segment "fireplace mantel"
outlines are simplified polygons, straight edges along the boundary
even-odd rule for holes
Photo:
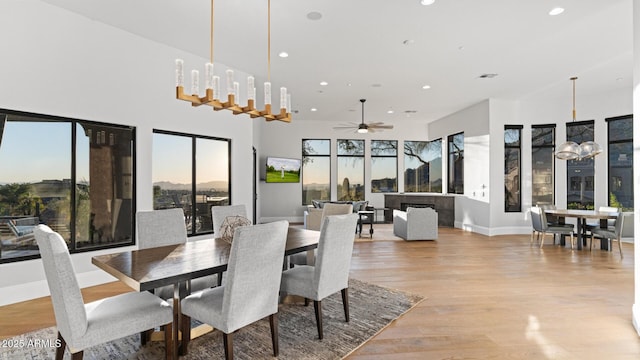
[[[385,194],[385,208],[401,210],[405,207],[409,206],[413,204],[417,207],[426,206],[434,208],[438,213],[438,225],[446,227],[454,227],[455,213],[455,197],[451,195],[407,193],[403,194]],[[392,210],[385,213],[385,219],[388,223],[392,221]]]

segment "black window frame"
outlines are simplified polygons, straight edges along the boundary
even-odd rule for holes
[[[341,158],[362,158],[362,177],[363,181],[362,186],[362,199],[352,201],[366,201],[366,179],[365,164],[366,144],[364,139],[336,139],[336,171],[338,175],[340,167],[339,163]],[[340,141],[345,141],[362,142],[362,154],[340,154]],[[338,190],[337,198],[339,201],[341,200],[339,191]],[[337,179],[338,183],[336,187],[340,186],[340,181],[341,180]]]
[[[632,157],[631,162],[631,172],[632,178],[630,182],[631,187],[630,192],[632,204],[630,207],[626,207],[622,206],[623,209],[629,208],[633,209],[635,204],[634,192],[633,167],[634,167],[633,160],[634,153],[633,152],[633,128],[634,124],[633,122],[634,118],[633,114],[608,118],[604,119],[607,124],[607,202],[608,206],[614,206],[618,207],[621,203],[615,204],[612,203],[612,185],[611,181],[612,177],[612,167],[610,164],[611,145],[630,143],[632,149],[631,153]],[[617,121],[624,121],[629,119],[631,123],[631,132],[627,133],[627,137],[622,139],[610,140],[612,138],[611,133],[611,128],[610,124]]]
[[[568,209],[582,209],[593,210],[595,206],[595,189],[593,191],[586,189],[587,179],[595,174],[595,162],[593,158],[581,159],[567,160],[567,176],[566,200]],[[566,123],[566,141],[573,141],[579,144],[586,141],[594,141],[595,135],[595,120],[586,120],[582,121],[574,121]],[[578,139],[570,137],[570,128],[576,128],[581,126],[586,127],[591,126],[593,130],[593,136],[589,137],[582,136]],[[578,176],[572,176],[571,171],[580,172],[580,188],[583,183],[585,187],[581,190],[576,188],[576,184],[575,180],[572,188],[571,179]],[[569,197],[571,194],[576,192],[580,194],[581,201],[571,201]],[[591,202],[588,201],[588,191],[591,195]],[[595,188],[595,183],[591,181],[591,185]],[[586,202],[582,199],[587,199]]]
[[[372,172],[374,167],[373,160],[377,158],[394,158],[396,162],[395,165],[395,190],[389,191],[374,191],[373,183],[374,179],[372,174],[370,181],[370,185],[371,193],[398,193],[398,146],[399,140],[388,140],[372,139],[370,141],[371,163],[370,171]],[[379,155],[374,154],[373,148],[373,142],[395,142],[395,155]]]
[[[212,136],[184,133],[180,132],[163,130],[154,128],[151,134],[158,134],[187,137],[191,139],[191,153],[192,157],[191,176],[191,183],[192,187],[191,192],[191,214],[196,214],[196,209],[197,185],[196,180],[197,172],[196,161],[197,139],[213,140],[218,141],[227,141],[228,161],[228,182],[229,204],[232,205],[232,167],[232,139]],[[197,232],[197,227],[192,225],[191,230],[186,232],[188,237],[205,235],[214,233],[213,227],[210,231],[205,231]],[[153,155],[153,148],[152,150],[152,157]]]
[[[518,138],[517,145],[508,144],[505,139],[504,143],[505,156],[504,171],[505,190],[504,194],[505,198],[504,203],[504,211],[508,213],[515,212],[522,212],[522,135],[523,125],[505,125],[504,128],[505,138],[507,131],[513,130],[517,130]],[[517,190],[517,205],[512,207],[509,206],[508,200],[508,194],[511,193],[508,188],[506,182],[507,181],[509,160],[506,155],[507,149],[512,150],[517,150],[517,172],[516,176]]]
[[[455,194],[464,194],[464,131],[447,136],[447,189],[448,193]],[[452,159],[454,155],[452,151],[452,146],[454,143],[454,138],[458,136],[462,136],[462,148],[459,152],[462,156],[462,164],[460,168],[461,174],[458,174],[454,165],[454,161]],[[458,175],[460,178],[460,187],[459,190],[456,186],[456,182]]]
[[[534,152],[538,149],[551,149],[551,187],[552,195],[551,200],[549,204],[556,204],[555,177],[556,171],[555,164],[555,160],[556,136],[556,124],[538,124],[536,125],[531,125],[532,133],[531,145],[532,147],[532,152],[531,156],[532,160],[532,178],[533,176],[533,168]],[[546,144],[536,145],[534,139],[533,140],[534,133],[533,129],[547,129],[551,129],[552,133],[552,144]],[[535,186],[532,180],[532,203],[536,205],[541,205],[542,203],[538,202],[534,202],[533,197],[533,193],[535,189]]]
[[[305,203],[305,199],[304,192],[305,191],[304,184],[304,169],[305,157],[324,157],[329,158],[329,198],[325,200],[331,200],[331,194],[332,184],[333,180],[331,172],[331,139],[323,138],[324,139],[308,138],[304,138],[301,140],[302,164],[302,168],[301,191],[302,197],[301,201],[303,206],[310,205],[312,203]],[[329,145],[329,150],[328,154],[321,154],[305,155],[305,151],[304,146],[305,141],[328,141]]]
[[[136,192],[137,176],[136,157],[137,151],[136,133],[137,129],[133,126],[94,121],[68,117],[20,111],[0,108],[0,114],[24,117],[26,118],[20,121],[31,122],[43,122],[66,123],[70,123],[71,141],[70,147],[71,165],[70,183],[72,184],[70,191],[70,204],[76,204],[77,194],[77,133],[77,125],[83,124],[127,130],[131,131],[131,164],[132,168],[131,179],[131,217],[130,221],[132,232],[130,237],[131,241],[114,243],[109,243],[102,245],[94,245],[86,247],[77,247],[76,236],[76,226],[70,226],[70,238],[67,246],[71,254],[92,252],[116,248],[131,246],[136,244],[136,225],[135,218],[137,197]],[[24,261],[41,258],[39,251],[37,254],[6,258],[0,258],[0,264]],[[77,219],[77,210],[76,206],[70,206],[70,224],[75,224]],[[0,144],[2,139],[4,128],[4,122],[0,128]]]

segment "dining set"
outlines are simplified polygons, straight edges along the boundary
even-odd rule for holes
[[[589,250],[593,248],[593,238],[600,238],[600,250],[611,250],[611,241],[617,241],[621,257],[623,257],[621,245],[622,232],[625,217],[621,209],[613,207],[601,207],[596,210],[572,209],[558,209],[553,205],[535,205],[530,210],[532,224],[531,245],[534,241],[534,237],[539,237],[540,247],[544,245],[544,238],[547,233],[560,236],[560,245],[565,245],[565,237],[569,234],[572,250],[574,246],[574,234],[576,238],[575,244],[578,250],[582,250],[589,238]],[[567,223],[565,218],[576,218],[576,225]]]
[[[222,332],[226,359],[233,359],[233,334],[238,330],[257,321],[269,319],[273,355],[278,357],[278,306],[284,296],[292,295],[304,298],[305,302],[313,301],[319,340],[323,338],[322,315],[322,299],[339,291],[342,295],[345,321],[349,321],[348,278],[354,239],[353,230],[358,220],[358,214],[328,216],[324,219],[320,232],[292,227],[285,221],[235,227],[232,238],[220,238],[227,217],[247,215],[243,205],[212,207],[214,238],[187,241],[183,209],[143,211],[136,213],[138,249],[92,257],[92,263],[136,291],[85,304],[75,274],[67,246],[62,237],[45,225],[38,225],[34,231],[40,250],[54,309],[61,346],[56,349],[56,359],[62,359],[67,347],[73,359],[82,359],[84,349],[138,333],[143,347],[157,332],[165,342],[165,357],[170,360],[187,354],[190,339],[215,329]],[[312,265],[289,265],[288,256],[309,251],[315,258]],[[192,319],[206,325],[192,329]]]

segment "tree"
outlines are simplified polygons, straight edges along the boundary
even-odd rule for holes
[[[32,185],[28,183],[12,183],[0,186],[0,203],[4,204],[3,209],[6,215],[12,216],[27,215],[32,215],[35,211],[36,203],[38,203],[40,199],[32,195]]]

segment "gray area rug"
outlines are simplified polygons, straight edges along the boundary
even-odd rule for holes
[[[422,301],[423,297],[351,279],[349,291],[350,309],[350,323],[345,322],[340,291],[322,301],[323,311],[324,339],[319,341],[317,333],[313,305],[293,304],[280,304],[279,315],[279,336],[280,354],[278,359],[340,359],[349,354],[400,316]],[[164,342],[152,342],[142,347],[137,334],[105,344],[88,349],[84,352],[84,359],[161,359],[164,355]],[[11,339],[5,339],[3,344],[24,344],[26,346],[0,347],[0,359],[54,359],[55,349],[47,345],[55,343],[57,332],[55,326],[22,335]],[[273,359],[268,318],[264,319],[237,331],[234,335],[234,354],[236,359]],[[181,359],[213,359],[224,358],[222,335],[218,330],[192,340],[189,346],[189,354]],[[67,350],[64,359],[71,358]]]

